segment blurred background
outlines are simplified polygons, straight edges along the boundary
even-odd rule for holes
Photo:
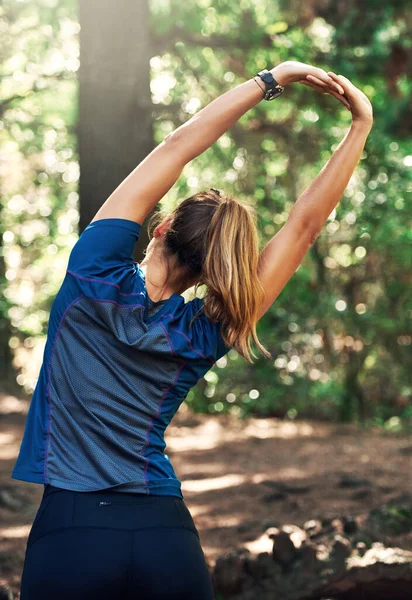
[[[409,2],[306,0],[124,0],[118,4],[111,0],[3,0],[0,6],[0,286],[0,373],[3,488],[0,506],[6,525],[0,542],[4,547],[4,575],[16,594],[24,544],[42,487],[9,480],[43,357],[50,307],[63,279],[71,247],[110,193],[161,140],[222,92],[285,60],[303,61],[346,76],[371,99],[375,122],[355,171],[336,209],[293,277],[258,325],[258,336],[273,355],[273,361],[259,357],[252,366],[231,349],[191,391],[169,431],[168,449],[212,565],[221,550],[254,540],[271,519],[303,521],[315,512],[364,509],[365,499],[375,505],[401,492],[410,493],[412,410],[411,350],[412,134],[412,12]],[[183,174],[160,204],[171,209],[192,193],[214,186],[240,198],[252,200],[258,211],[262,247],[284,224],[294,202],[324,165],[349,128],[352,115],[333,97],[295,83],[276,101],[259,103],[209,149],[185,167]],[[308,478],[309,493],[283,490],[283,498],[265,500],[258,506],[256,473],[264,471],[285,480]],[[226,494],[230,487],[246,500],[239,515]],[[140,261],[149,239],[144,223],[135,253]],[[356,499],[337,492],[359,487],[365,492]],[[18,506],[30,496],[32,505],[24,520]],[[404,547],[411,547],[412,516],[407,523]],[[351,471],[352,483],[341,482]]]

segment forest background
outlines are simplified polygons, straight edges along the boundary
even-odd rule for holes
[[[187,396],[187,403],[198,412],[293,419],[306,418],[380,425],[395,432],[409,427],[412,419],[411,329],[412,79],[412,15],[407,0],[390,3],[250,0],[124,1],[113,11],[108,2],[61,0],[4,0],[0,8],[0,211],[0,316],[1,380],[5,392],[30,398],[35,387],[44,351],[50,307],[62,281],[71,247],[111,191],[163,138],[218,95],[262,70],[287,60],[297,60],[345,75],[371,99],[375,122],[361,158],[341,200],[290,282],[258,325],[258,337],[271,352],[274,359],[259,358],[251,366],[233,349],[217,363]],[[350,125],[351,114],[330,95],[320,94],[301,84],[292,84],[275,102],[262,102],[244,116],[208,150],[189,164],[160,205],[170,208],[197,191],[213,186],[254,203],[258,212],[262,247],[283,225],[295,200],[326,163]],[[144,224],[137,248],[136,261],[141,259],[149,238]],[[88,144],[91,126],[101,128],[99,147]]]

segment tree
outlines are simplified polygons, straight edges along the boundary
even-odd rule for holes
[[[80,217],[79,234],[87,226],[106,199],[121,182],[154,147],[150,82],[151,43],[148,22],[149,11],[147,0],[127,0],[119,4],[108,0],[85,0],[80,2],[80,51],[78,145],[80,168]],[[144,228],[138,246],[146,246],[147,241]]]

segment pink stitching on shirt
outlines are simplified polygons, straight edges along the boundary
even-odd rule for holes
[[[145,308],[145,306],[141,304],[119,304],[118,302],[111,300],[107,299],[93,298],[87,297],[85,296],[87,299],[93,302],[106,302],[114,304],[121,308],[129,308],[136,307]]]
[[[144,453],[149,443],[149,439],[150,433],[153,427],[154,420],[160,415],[162,405],[167,395],[172,388],[177,384],[180,374],[182,370],[186,365],[188,361],[184,361],[177,371],[175,378],[171,385],[166,389],[162,397],[156,416],[152,418],[152,421],[146,435],[146,443],[142,450],[142,454],[144,457]],[[148,488],[148,482],[147,473],[148,467],[150,460],[147,456],[147,462],[145,466],[144,473],[145,483]]]
[[[163,329],[167,338],[169,344],[174,355],[177,355],[176,351],[172,343],[166,328],[164,324],[159,321],[155,324],[159,324]]]
[[[215,363],[215,361],[204,355],[199,351],[194,348],[190,339],[185,333],[177,329],[170,327],[169,326],[170,330],[171,330],[184,336],[189,342],[190,347],[192,350],[194,352],[206,360],[207,360],[213,364]],[[167,314],[173,318],[173,317],[174,316],[169,313]]]
[[[103,280],[96,278],[90,278],[82,276],[79,275],[68,269],[67,268],[67,273],[68,273],[77,278],[88,281],[102,283],[106,285],[110,285],[115,287],[119,289],[120,290],[121,289],[119,285],[115,283]],[[121,292],[118,293],[123,296],[127,296],[142,295],[142,292],[136,292],[128,294]]]

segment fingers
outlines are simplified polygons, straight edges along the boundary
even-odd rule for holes
[[[341,86],[342,86],[346,93],[350,90],[353,84],[351,83],[349,79],[342,75],[338,75],[333,72],[328,72],[328,74],[334,81],[339,82]]]
[[[320,92],[321,93],[329,93],[339,100],[349,111],[350,109],[350,105],[348,101],[345,97],[331,89],[326,86],[321,85],[305,80],[300,80],[299,82]]]
[[[327,74],[332,78],[337,81],[339,81],[339,78],[343,78],[347,83],[349,81],[346,77],[342,75],[338,75],[331,71]]]
[[[309,80],[300,80],[299,82],[315,89],[321,93],[327,93],[327,88],[316,83],[308,81]]]
[[[351,110],[351,108],[350,104],[346,98],[340,94],[338,94],[333,91],[329,92],[336,98],[340,101],[341,101],[344,106],[349,110]]]
[[[343,88],[340,84],[336,84],[336,82],[333,83],[336,85],[332,85],[328,83],[326,83],[316,76],[312,75],[313,74],[309,74],[305,77],[313,82],[323,86],[326,87],[336,89],[339,93],[344,94],[344,90]]]
[[[343,104],[350,110],[350,106],[347,100],[344,95],[339,94],[339,96],[337,95],[335,91],[322,81],[320,80],[316,77],[312,75],[306,75],[307,79],[312,83],[316,85],[318,87],[314,88],[319,90],[317,91],[322,91],[322,87],[325,92],[330,93],[340,100],[344,98]]]
[[[306,76],[307,79],[313,83],[318,84],[316,85],[321,86],[324,88],[326,92],[331,93],[331,90],[335,88],[325,83],[316,77],[310,74]],[[340,92],[341,89],[344,92],[343,88],[340,85],[339,88],[338,93],[343,96],[345,94]]]
[[[345,94],[348,99],[353,100],[357,97],[364,100],[369,104],[369,100],[362,90],[356,87],[349,79],[342,75],[337,75],[332,72],[331,71],[331,75],[340,81],[343,86],[345,86]]]
[[[307,77],[312,77],[318,80],[318,82],[333,88],[340,93],[344,95],[344,90],[338,79],[332,78],[330,74],[322,70],[324,69],[316,69],[315,74],[307,75]]]

